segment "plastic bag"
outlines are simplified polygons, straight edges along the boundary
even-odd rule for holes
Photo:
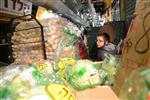
[[[81,90],[94,86],[101,83],[101,81],[99,77],[99,71],[96,65],[92,62],[88,60],[78,60],[74,66],[69,66],[66,71],[66,77],[68,82],[75,88]]]
[[[76,60],[72,58],[60,58],[59,62],[58,62],[57,66],[59,69],[57,73],[63,78],[66,79],[65,75],[66,69],[68,66],[73,66],[76,62]]]
[[[32,76],[37,82],[37,84],[41,85],[45,85],[49,83],[58,83],[62,84],[63,82],[63,81],[55,72],[53,67],[50,62],[46,60],[42,60],[42,61],[34,63],[29,65],[30,67],[34,68],[34,71],[32,72]]]
[[[143,68],[139,68],[130,73],[130,75],[126,78],[124,83],[121,89],[120,94],[120,99],[125,100],[149,100],[148,98],[150,97],[149,92],[150,94],[150,67],[141,67]]]
[[[30,88],[35,86],[36,85],[36,81],[32,78],[32,71],[35,69],[31,68],[27,68],[27,66],[23,65],[18,65],[12,64],[9,66],[5,66],[7,67],[2,70],[4,74],[2,75],[0,85],[0,91],[2,94],[0,95],[0,99],[4,100],[8,99],[9,100],[9,99],[16,100],[16,98],[20,92],[28,91]]]
[[[121,66],[121,63],[119,57],[111,55],[111,54],[106,53],[105,56],[106,56],[102,65],[102,68],[107,71],[108,75],[107,73],[107,79],[104,84],[107,85],[112,85],[114,83],[115,79],[115,77],[117,73]]]
[[[32,21],[22,22],[16,26],[15,32],[13,34],[11,42],[13,43],[12,47],[13,51],[13,58],[15,58],[15,63],[20,64],[30,64],[42,60],[40,59],[44,59],[43,54],[42,42],[41,37],[41,30],[39,25],[35,21],[31,20]],[[67,20],[63,18],[59,17],[54,17],[48,19],[40,20],[41,25],[42,23],[44,34],[44,40],[46,52],[46,55],[48,59],[55,61],[56,52],[59,44],[60,43],[62,42],[61,39],[64,35],[64,28],[66,28],[66,27],[72,30],[72,32],[77,33],[79,33],[76,29],[74,24],[71,23]],[[65,35],[67,35],[66,32]]]
[[[57,65],[55,65],[56,70],[58,70],[58,74],[62,77],[65,78],[65,75],[64,75],[66,67],[69,65],[73,65],[75,62],[76,61],[73,59],[77,59],[78,53],[78,51],[76,45],[74,45],[77,40],[78,37],[76,33],[72,30],[71,30],[67,27],[65,27],[64,30],[64,34],[61,39],[61,41],[58,47],[57,52],[57,56],[56,54],[55,60]]]
[[[7,100],[11,99],[14,100],[19,99],[23,99],[25,100],[30,98],[30,96],[33,97],[36,95],[40,96],[43,95],[44,95],[45,98],[48,97],[46,93],[43,87],[44,86],[50,83],[53,83],[64,84],[64,81],[54,72],[52,67],[49,61],[41,61],[29,65],[29,66],[12,65],[7,67],[2,70],[5,74],[1,76],[0,87],[0,93],[1,91],[0,99],[4,100],[9,99]],[[42,90],[37,90],[40,89]],[[38,92],[35,92],[36,91]]]
[[[9,83],[15,76],[19,74],[24,70],[25,70],[27,66],[25,65],[17,65],[13,63],[8,66],[0,67],[0,84],[3,86],[7,85],[7,83]]]
[[[76,42],[78,37],[77,37],[76,33],[69,29],[70,28],[65,27],[64,29],[64,33],[60,41],[60,43],[57,50],[56,60],[57,62],[58,58],[62,58],[67,57],[76,58],[77,54],[77,49],[74,44],[76,43],[74,42]]]

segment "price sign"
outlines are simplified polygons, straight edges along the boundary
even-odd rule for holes
[[[26,0],[0,0],[0,12],[6,14],[14,15],[21,16],[29,14],[31,14],[32,7],[32,3]]]

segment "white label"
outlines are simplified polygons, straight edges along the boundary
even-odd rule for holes
[[[29,14],[31,14],[32,7],[32,3],[26,0],[0,0],[0,12],[3,13],[13,15],[21,16]]]

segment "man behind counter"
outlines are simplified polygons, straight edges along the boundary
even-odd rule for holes
[[[105,57],[105,53],[108,53],[114,55],[116,54],[116,46],[110,42],[110,38],[108,34],[106,33],[101,33],[103,34],[99,34],[97,37],[96,43],[97,45],[98,51],[97,60],[99,61],[103,61]]]

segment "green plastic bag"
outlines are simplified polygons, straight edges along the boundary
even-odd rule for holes
[[[66,74],[67,81],[75,88],[81,90],[91,87],[92,87],[101,83],[102,83],[102,82],[99,77],[99,70],[97,66],[91,61],[87,60],[78,60],[74,66],[71,66],[67,67]]]

